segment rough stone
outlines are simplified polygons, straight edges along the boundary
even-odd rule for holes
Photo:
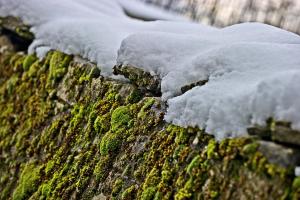
[[[300,133],[299,131],[293,130],[289,127],[284,126],[280,125],[276,125],[275,130],[272,131],[272,140],[274,140],[274,141],[287,144],[300,146]]]
[[[257,136],[261,138],[261,139],[270,140],[271,138],[271,131],[269,127],[259,126],[254,126],[256,127],[251,127],[247,129],[247,131],[250,136]]]
[[[131,66],[126,66],[120,65],[114,67],[114,74],[118,75],[122,75],[129,79],[132,83],[138,86],[138,88],[142,90],[143,91],[152,93],[154,95],[159,95],[161,94],[160,87],[160,83],[161,81],[159,77],[154,75],[151,75],[150,72],[145,71],[139,68]]]
[[[272,163],[277,164],[284,167],[292,166],[296,166],[300,164],[300,150],[298,149],[293,148],[284,146],[273,142],[263,141],[259,141],[259,148],[258,150]]]
[[[18,35],[19,37],[29,41],[32,41],[34,37],[34,35],[30,32],[29,28],[30,30],[29,26],[25,25],[20,19],[14,17],[10,17],[11,16],[7,17],[4,17],[6,18],[0,17],[0,25],[4,31],[5,30],[10,31],[10,33],[12,33]]]

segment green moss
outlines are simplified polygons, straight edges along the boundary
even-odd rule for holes
[[[191,190],[193,187],[193,180],[191,177],[186,183],[184,187],[185,188],[180,189],[175,196],[175,200],[186,200],[191,199],[192,195],[192,191]]]
[[[210,198],[213,199],[217,199],[219,195],[220,194],[216,191],[211,191],[210,194]]]
[[[139,90],[135,89],[137,90],[133,90],[127,98],[126,101],[126,103],[130,104],[139,102],[142,98],[143,96],[142,94]]]
[[[258,144],[254,142],[249,144],[248,144],[243,147],[242,153],[247,154],[245,155],[249,154],[252,154],[256,152],[258,147]]]
[[[148,98],[144,101],[146,102],[143,102],[144,104],[141,109],[139,113],[138,114],[138,118],[144,118],[147,114],[147,110],[149,110],[155,102],[155,99],[153,98]]]
[[[89,82],[91,81],[93,77],[97,77],[99,73],[98,69],[96,68],[92,68],[89,72],[85,72],[80,76],[79,80],[79,84],[81,84],[85,82]]]
[[[41,197],[39,198],[43,199],[47,199],[50,195],[52,188],[51,184],[47,182],[45,183],[40,187],[42,188],[41,191]]]
[[[133,185],[129,187],[122,193],[121,198],[123,200],[131,200],[135,199],[136,193],[136,189],[135,185]]]
[[[121,179],[117,179],[114,184],[113,186],[112,195],[113,196],[117,196],[117,194],[121,191],[123,184],[123,180]]]
[[[150,200],[154,199],[157,189],[156,187],[149,187],[145,189],[142,194],[141,199],[146,200]]]
[[[15,91],[17,83],[18,83],[19,79],[18,75],[13,75],[7,82],[7,89],[8,95],[12,95]]]
[[[93,173],[95,177],[98,182],[103,181],[104,181],[109,171],[109,168],[111,164],[111,158],[108,154],[107,156],[101,156],[100,159],[96,165]]]
[[[89,82],[91,80],[91,76],[89,75],[84,75],[80,77],[79,82],[81,84],[85,82]]]
[[[73,129],[75,129],[79,124],[84,117],[84,106],[82,105],[75,105],[71,112],[71,113],[73,117],[70,122],[70,127]]]
[[[15,53],[17,54],[12,54],[14,55],[10,58],[9,62],[10,66],[15,70],[13,71],[20,71],[17,69],[21,69],[23,68],[23,64],[25,57],[23,53]]]
[[[67,55],[57,51],[52,52],[54,53],[47,55],[51,57],[49,65],[50,66],[49,71],[48,81],[48,85],[54,86],[55,82],[59,80],[66,74],[67,70],[67,68],[72,59],[72,56]]]
[[[34,164],[27,164],[24,168],[21,175],[18,185],[13,194],[13,200],[21,200],[26,199],[32,195],[37,189],[38,187],[38,183],[40,180],[40,168],[35,166]]]
[[[38,61],[37,61],[32,64],[31,65],[28,71],[28,75],[30,78],[35,77],[39,76],[38,75],[38,73],[41,68],[41,63]]]
[[[193,171],[193,169],[197,168],[199,167],[201,163],[201,159],[200,155],[197,155],[197,157],[196,155],[187,167],[187,173],[191,175],[192,175]]]
[[[209,143],[207,147],[207,155],[208,159],[212,159],[213,158],[218,157],[217,149],[215,148],[217,148],[217,144],[216,140],[212,139],[209,141]]]
[[[154,195],[154,200],[159,200],[164,199],[163,194],[160,192],[156,192],[155,197]],[[169,198],[164,198],[167,199],[171,199]]]
[[[49,173],[53,168],[55,165],[55,161],[51,160],[47,163],[45,170],[45,173],[46,175],[49,174]]]
[[[174,174],[170,171],[168,170],[164,170],[161,172],[162,178],[162,182],[167,183],[172,179],[173,175]]]
[[[113,153],[117,150],[118,150],[120,146],[122,143],[121,139],[119,135],[115,133],[107,132],[103,137],[100,144],[100,149],[101,155],[107,155]]]
[[[106,132],[109,131],[110,127],[110,120],[111,118],[110,113],[105,113],[107,114],[97,116],[97,117],[94,122],[93,126],[96,132],[101,134]]]
[[[129,108],[125,106],[121,106],[119,107],[113,111],[111,118],[111,130],[114,131],[121,130],[128,127],[130,124],[131,116]]]
[[[23,62],[23,69],[24,71],[28,71],[30,67],[37,59],[38,58],[34,55],[33,54],[26,56]]]
[[[298,177],[294,179],[292,186],[294,189],[300,189],[300,177]]]
[[[176,144],[184,144],[188,142],[189,138],[189,136],[187,130],[179,127],[173,126],[172,125],[172,130],[174,133],[175,131],[177,135],[175,140]],[[170,131],[170,129],[167,130]]]

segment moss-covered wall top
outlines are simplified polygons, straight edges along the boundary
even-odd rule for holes
[[[2,35],[0,41],[1,46],[0,59],[0,199],[22,200],[27,199],[91,199],[95,200],[110,199],[141,199],[145,200],[174,199],[180,200],[189,199],[300,199],[300,179],[294,177],[294,167],[299,160],[297,148],[293,146],[283,146],[270,141],[263,141],[258,137],[232,139],[216,142],[213,137],[196,128],[182,128],[165,123],[163,119],[165,106],[159,97],[154,97],[136,84],[108,79],[100,76],[100,71],[91,63],[77,63],[72,57],[56,51],[51,52],[42,60],[38,60],[35,55],[27,55],[22,52],[16,52],[13,44],[7,36]]]

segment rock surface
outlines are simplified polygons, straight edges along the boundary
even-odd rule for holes
[[[274,163],[280,165],[284,167],[289,167],[287,166],[293,165],[295,166],[300,165],[300,153],[299,149],[297,149],[289,147],[289,148],[272,142],[262,141],[260,141],[258,150],[262,152],[263,155],[267,158],[269,162]]]
[[[300,199],[300,179],[294,176],[294,163],[286,159],[283,167],[281,161],[272,164],[262,147],[260,138],[248,138],[226,139],[218,143],[213,137],[196,128],[181,128],[167,123],[163,120],[164,106],[159,97],[146,96],[139,88],[140,76],[134,79],[130,79],[131,83],[103,78],[92,63],[78,63],[73,57],[53,50],[42,60],[38,60],[36,56],[16,51],[14,41],[6,40],[1,42],[0,63],[0,199],[92,199],[96,200],[109,199],[157,199],[296,199]],[[275,152],[281,156],[289,147],[283,147]]]
[[[156,75],[151,75],[150,72],[147,72],[139,68],[131,66],[126,66],[120,65],[114,67],[114,74],[117,75],[122,75],[126,78],[128,79],[140,89],[146,93],[149,92],[153,94],[154,95],[161,95],[161,82],[160,78]]]

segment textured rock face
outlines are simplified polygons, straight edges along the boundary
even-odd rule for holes
[[[273,25],[293,32],[300,33],[300,1],[296,0],[191,0],[167,0],[163,1],[151,0],[144,0],[144,1],[160,5],[165,7],[168,9],[173,9],[178,10],[196,20],[209,25],[220,26],[222,27],[242,22],[257,21]],[[184,9],[180,7],[176,7],[176,5],[183,5]]]
[[[145,91],[148,84],[140,80],[142,72],[135,75],[130,80],[136,83],[122,82],[101,77],[98,69],[92,63],[77,63],[72,57],[56,51],[50,53],[42,60],[38,60],[35,56],[16,51],[16,44],[6,36],[0,36],[6,39],[1,40],[0,65],[0,199],[95,199],[144,199],[175,199],[179,200],[188,199],[300,199],[300,179],[294,177],[294,164],[283,158],[285,167],[280,166],[280,160],[276,159],[272,160],[275,154],[268,154],[271,149],[256,137],[223,140],[219,143],[211,136],[196,128],[182,128],[165,123],[163,119],[165,106],[159,97],[151,97],[151,92]],[[288,155],[287,148],[281,145]],[[277,151],[280,156],[285,155]],[[149,78],[150,84],[154,82]]]

